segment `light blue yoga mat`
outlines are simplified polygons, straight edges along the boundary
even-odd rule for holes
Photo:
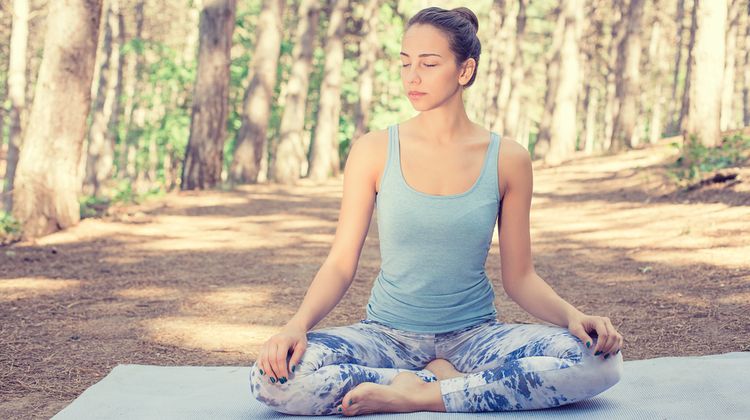
[[[357,418],[385,420],[447,419],[458,420],[493,417],[520,419],[589,419],[593,420],[618,419],[750,419],[750,352],[734,352],[720,355],[688,357],[669,357],[625,362],[623,376],[618,384],[595,397],[587,400],[552,409],[495,413],[445,413],[425,412],[398,414],[362,415]],[[67,407],[53,417],[54,420],[109,419],[260,419],[298,418],[306,416],[289,416],[275,412],[253,399],[249,389],[249,367],[171,367],[140,365],[118,365],[103,379],[86,390]]]

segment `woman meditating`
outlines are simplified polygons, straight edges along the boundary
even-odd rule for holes
[[[418,12],[407,24],[400,55],[404,88],[418,115],[384,130],[371,132],[354,141],[344,169],[343,197],[335,237],[329,254],[313,280],[299,308],[282,330],[264,343],[249,376],[254,397],[280,413],[315,415],[426,411],[465,412],[522,410],[555,407],[595,396],[618,382],[622,371],[622,337],[607,317],[584,314],[559,296],[533,269],[530,241],[530,211],[532,192],[532,168],[528,151],[512,139],[503,138],[472,122],[466,114],[462,94],[474,82],[481,49],[476,15],[465,7],[449,10],[433,7]],[[367,318],[354,324],[310,331],[333,309],[352,283],[375,205],[382,262],[366,308]],[[497,321],[493,287],[484,269],[496,221],[498,225],[503,287],[507,295],[532,315],[550,324],[510,324]]]

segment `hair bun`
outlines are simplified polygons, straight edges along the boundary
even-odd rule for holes
[[[469,9],[465,7],[458,7],[451,10],[451,11],[460,15],[470,22],[474,28],[476,33],[478,30],[478,19],[476,15]]]

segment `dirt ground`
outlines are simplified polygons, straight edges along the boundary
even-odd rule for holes
[[[49,418],[120,364],[191,365],[251,365],[261,344],[294,314],[309,284],[328,252],[335,230],[342,188],[340,179],[318,186],[307,184],[291,187],[258,184],[230,191],[175,193],[138,206],[118,208],[102,219],[85,219],[78,226],[31,243],[20,243],[0,248],[0,418]],[[560,295],[586,313],[608,316],[625,337],[624,360],[750,351],[750,168],[739,168],[739,182],[708,185],[688,193],[675,193],[664,184],[664,165],[677,157],[666,142],[617,156],[581,158],[552,169],[535,163],[535,191],[532,210],[532,244],[536,270]],[[316,328],[353,323],[364,318],[366,301],[380,264],[376,221],[374,217],[354,284],[340,303]],[[505,295],[501,283],[497,232],[486,269],[494,284],[499,318],[502,322],[542,322],[525,312]]]

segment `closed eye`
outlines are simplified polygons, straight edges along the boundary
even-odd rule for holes
[[[434,67],[437,65],[433,64],[425,64],[426,67]],[[411,64],[403,64],[402,67],[406,67],[410,65]]]

